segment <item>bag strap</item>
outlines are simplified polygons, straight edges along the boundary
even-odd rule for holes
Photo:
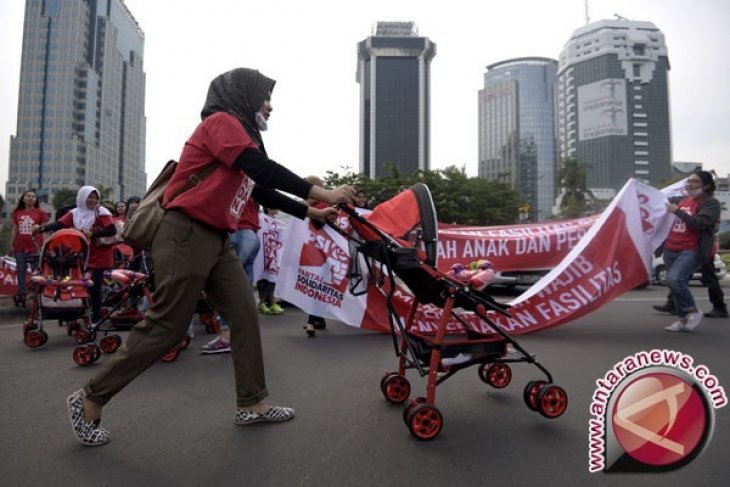
[[[184,185],[173,192],[165,204],[171,203],[176,197],[198,185],[217,168],[219,164],[217,160],[216,160],[188,178]]]

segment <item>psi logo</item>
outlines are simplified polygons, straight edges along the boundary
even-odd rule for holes
[[[691,462],[708,446],[714,427],[714,409],[728,404],[724,389],[704,365],[694,366],[691,356],[669,350],[653,350],[649,352],[640,352],[623,360],[598,381],[590,409],[594,417],[590,422],[589,447],[589,470],[593,472],[655,472],[675,470]]]

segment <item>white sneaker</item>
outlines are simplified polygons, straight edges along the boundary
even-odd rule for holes
[[[664,328],[667,331],[684,331],[686,328],[686,318],[683,318]]]
[[[696,312],[688,313],[685,317],[685,324],[684,331],[692,331],[697,328],[701,321],[703,316],[703,312],[699,310],[695,311]]]

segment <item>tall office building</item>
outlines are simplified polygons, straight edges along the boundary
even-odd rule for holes
[[[529,214],[532,220],[541,221],[551,216],[555,198],[555,183],[556,165],[554,93],[557,73],[557,60],[539,57],[525,57],[508,60],[490,65],[484,75],[484,88],[479,91],[479,113],[478,117],[479,145],[478,175],[487,179],[506,183],[523,195],[529,204]]]
[[[145,76],[143,69],[144,34],[122,0],[26,0],[16,136],[11,136],[9,174],[6,190],[8,206],[14,205],[21,193],[30,188],[36,189],[43,200],[51,203],[54,192],[62,188],[77,189],[84,184],[113,188],[113,198],[120,199],[142,194],[146,187],[145,160],[145,141],[146,119],[144,114]]]
[[[436,52],[436,45],[427,38],[418,36],[414,22],[378,22],[374,35],[358,43],[358,57],[357,80],[360,86],[360,172],[373,178],[388,176],[387,165],[393,163],[401,175],[409,175],[419,169],[426,170],[430,169],[430,63]]]
[[[668,79],[669,63],[663,34],[653,23],[623,20],[604,20],[588,24],[575,31],[560,54],[558,76],[557,101],[557,118],[560,159],[574,158],[587,169],[588,188],[618,190],[632,177],[653,185],[658,185],[671,176],[671,142]]]

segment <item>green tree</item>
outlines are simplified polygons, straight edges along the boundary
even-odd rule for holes
[[[74,189],[68,188],[61,188],[55,191],[51,202],[52,206],[56,209],[60,208],[64,206],[75,206],[76,202],[76,198],[78,191]]]
[[[587,203],[594,199],[587,187],[587,175],[586,166],[580,163],[574,158],[567,158],[563,160],[558,176],[563,193],[560,204],[560,209],[561,217],[566,218],[573,218],[581,216],[591,212],[592,207]]]
[[[515,223],[519,207],[522,202],[521,196],[505,184],[466,175],[465,169],[454,166],[450,166],[442,170],[418,171],[409,177],[403,177],[395,170],[389,171],[389,176],[373,180],[359,174],[327,172],[326,181],[328,185],[352,184],[365,192],[373,206],[389,199],[417,182],[421,182],[427,185],[431,191],[439,222],[479,226]]]

